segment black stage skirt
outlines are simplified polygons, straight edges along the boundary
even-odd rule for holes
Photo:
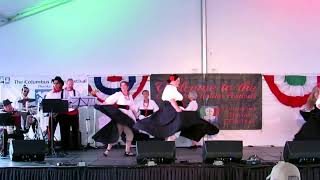
[[[220,131],[216,126],[200,118],[199,112],[193,111],[186,111],[178,112],[174,109],[169,101],[165,101],[159,111],[156,112],[149,117],[141,120],[134,125],[134,129],[142,130],[158,138],[162,139],[171,136],[177,132],[182,131],[180,135],[195,141],[199,141],[203,136],[207,134],[212,135],[216,134]]]
[[[95,105],[94,108],[111,118],[111,121],[94,134],[92,138],[97,142],[100,142],[104,144],[110,144],[115,143],[117,142],[119,138],[119,134],[117,126],[117,124],[119,124],[127,126],[133,131],[134,136],[133,143],[138,140],[146,140],[150,137],[148,135],[140,133],[134,129],[133,130],[133,126],[135,122],[129,116],[125,114],[116,107],[112,105]],[[125,142],[125,138],[121,138],[124,140]]]
[[[312,111],[308,112],[300,111],[300,113],[306,122],[303,125],[296,135],[295,134],[294,140],[320,140],[320,111],[316,106]]]

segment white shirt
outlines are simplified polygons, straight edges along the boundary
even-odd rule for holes
[[[70,90],[64,89],[64,97],[70,98],[71,97],[80,97],[80,93],[76,90]],[[69,108],[69,110],[68,108],[69,112],[75,110],[74,108]]]
[[[198,109],[198,105],[196,101],[195,100],[191,100],[193,101],[190,101],[188,105],[184,110],[187,111],[197,111]]]
[[[22,95],[14,101],[13,105],[14,109],[21,111],[21,110],[25,110],[23,106],[23,103],[21,103],[17,102],[24,99],[24,95],[23,97]],[[28,106],[33,105],[35,106],[35,102],[32,102],[27,104],[30,105]],[[30,99],[28,96],[27,99]]]
[[[169,101],[173,99],[173,100],[178,101],[182,101],[183,99],[183,98],[182,94],[178,91],[176,87],[172,85],[166,85],[166,86],[162,94],[161,100],[162,99],[164,101]]]
[[[61,99],[61,95],[62,91],[56,92],[53,91],[55,90],[52,90],[50,91],[46,94],[45,99]],[[64,94],[63,97],[62,95],[63,99],[65,99],[64,96],[65,98]],[[65,95],[65,92],[64,93]]]
[[[153,110],[153,113],[159,110],[159,108],[157,104],[156,104],[154,100],[149,99],[149,103],[148,104],[144,103],[144,100],[140,101],[138,104],[139,114],[140,112],[140,110]],[[139,116],[139,120],[140,119],[146,118],[146,116],[140,114]]]
[[[127,105],[131,108],[128,110],[120,108],[118,109],[121,111],[126,114],[135,121],[136,121],[136,118],[133,111],[137,112],[137,109],[135,105],[134,104],[133,98],[131,94],[128,97],[124,96],[122,92],[117,92],[113,94],[106,98],[104,103],[107,104],[111,105],[114,104],[123,105]]]
[[[316,101],[316,106],[319,110],[320,108],[320,99],[319,97]]]
[[[76,90],[70,90],[70,91],[66,89],[64,89],[65,93],[63,94],[66,95],[68,97],[80,97],[80,93]]]
[[[62,91],[56,92],[53,91],[55,90],[52,90],[50,91],[46,94],[45,99],[61,99],[61,95]],[[65,89],[63,89],[63,94],[62,99],[68,99],[70,97],[74,97],[74,96],[73,90],[69,91]],[[77,91],[75,91],[76,96],[75,97],[79,97],[80,95],[81,94]]]
[[[55,91],[53,90],[50,91],[46,94],[45,99],[61,99],[61,93],[63,92],[63,94],[62,99],[67,100],[68,100],[69,97],[73,96],[73,91],[71,91],[71,92],[64,89],[65,90],[57,92],[53,92]],[[74,110],[73,108],[69,108],[68,110],[69,112]]]

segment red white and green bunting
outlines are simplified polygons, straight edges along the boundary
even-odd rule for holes
[[[288,75],[284,76],[276,75],[263,75],[265,80],[267,83],[271,91],[282,104],[293,107],[300,107],[306,103],[307,99],[311,92],[314,86],[315,87],[320,81],[320,76],[306,76]]]

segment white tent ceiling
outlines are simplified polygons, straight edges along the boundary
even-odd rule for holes
[[[15,21],[23,18],[29,16],[36,14],[43,11],[71,1],[72,0],[0,0],[0,26],[4,25],[13,21]]]

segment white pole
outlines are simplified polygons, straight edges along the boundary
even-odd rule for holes
[[[202,49],[201,61],[202,67],[201,72],[202,74],[206,74],[207,72],[207,27],[206,20],[207,22],[206,15],[206,0],[201,0],[201,40],[202,44],[201,51]]]

